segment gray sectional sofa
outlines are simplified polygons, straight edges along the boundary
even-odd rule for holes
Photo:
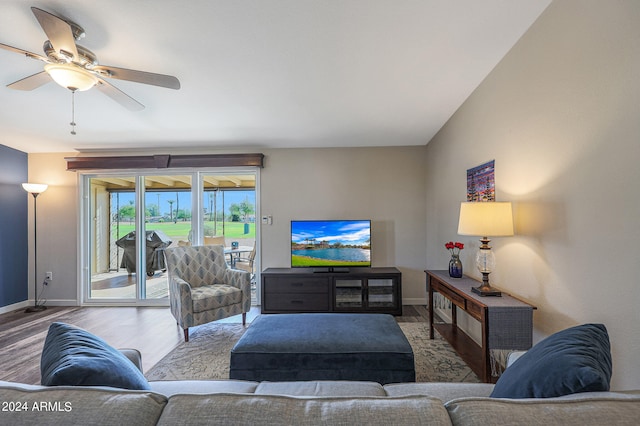
[[[504,425],[637,425],[640,418],[640,391],[612,392],[581,392],[560,397],[513,399],[491,397],[495,384],[473,383],[402,383],[382,385],[374,382],[356,381],[325,381],[259,382],[235,380],[202,380],[198,381],[150,381],[148,390],[133,390],[96,386],[39,386],[0,381],[0,425],[124,425],[327,425]],[[129,349],[120,351],[141,370],[141,357],[138,351]],[[510,364],[518,357],[512,356]]]
[[[317,381],[303,382],[256,382],[225,380],[210,381],[180,381],[150,382],[151,391],[127,390],[104,387],[61,386],[49,387],[0,382],[0,425],[124,425],[206,425],[221,424],[244,425],[314,425],[318,424],[373,425],[530,425],[534,424],[557,425],[636,425],[640,416],[640,392],[586,392],[557,398],[537,399],[499,399],[490,397],[494,384],[437,383],[409,383],[382,385],[372,382]]]
[[[0,382],[0,425],[201,425],[220,424],[243,425],[473,425],[637,425],[640,418],[640,391],[609,392],[609,383],[612,369],[608,336],[602,324],[588,324],[561,331],[539,343],[515,360],[514,356],[496,384],[462,383],[399,383],[382,385],[376,382],[354,381],[330,381],[260,382],[236,380],[165,381],[148,382],[142,374],[140,353],[133,349],[120,351],[110,347],[101,339],[83,330],[59,322],[50,326],[43,350],[41,365],[42,386]]]

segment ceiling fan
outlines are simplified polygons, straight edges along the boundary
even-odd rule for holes
[[[129,110],[136,111],[144,109],[143,105],[105,80],[105,78],[124,80],[174,89],[180,89],[180,81],[173,76],[121,68],[99,64],[96,55],[88,49],[76,43],[86,35],[84,29],[77,24],[58,17],[50,13],[35,7],[30,8],[48,38],[44,43],[43,48],[45,56],[0,43],[0,48],[25,55],[26,57],[39,60],[45,63],[43,71],[27,77],[6,86],[12,89],[28,91],[33,90],[53,80],[59,85],[68,89],[73,93],[77,91],[84,91],[94,87]],[[71,126],[76,126],[72,120]]]

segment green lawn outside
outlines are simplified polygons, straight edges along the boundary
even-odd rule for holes
[[[160,222],[156,223],[146,223],[146,230],[159,230],[163,232],[169,237],[173,239],[187,239],[191,226],[190,222]],[[223,223],[218,222],[217,231],[216,235],[223,235],[227,238],[255,238],[255,223],[249,223],[249,234],[244,234],[244,223],[238,222],[225,222],[223,227]],[[128,223],[120,223],[117,238],[121,238],[135,229],[135,224],[126,222]],[[209,229],[213,229],[213,222],[205,222],[205,228]]]

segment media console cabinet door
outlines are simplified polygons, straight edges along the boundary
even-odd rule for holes
[[[392,278],[372,278],[367,281],[367,303],[370,308],[380,308],[384,309],[389,308],[397,308],[401,302],[398,298],[396,288],[398,283]]]
[[[262,288],[263,304],[262,309],[264,313],[293,312],[329,312],[331,303],[330,280],[326,277],[316,276],[304,277],[285,275],[262,275]]]

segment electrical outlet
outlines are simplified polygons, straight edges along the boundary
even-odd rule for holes
[[[52,272],[48,271],[50,272],[45,272],[45,280],[50,281],[52,281],[53,277],[52,279]]]

